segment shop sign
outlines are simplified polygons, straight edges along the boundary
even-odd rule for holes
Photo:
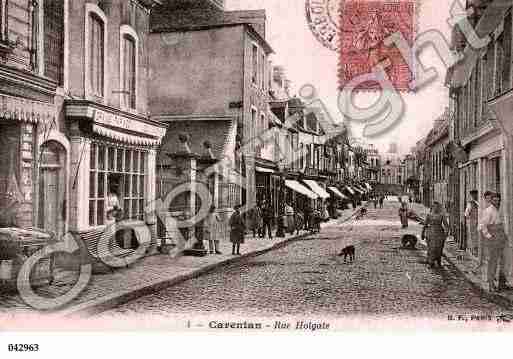
[[[160,128],[156,126],[121,116],[106,112],[101,110],[95,109],[93,120],[96,123],[131,131],[145,134],[160,138],[165,135],[165,128]]]

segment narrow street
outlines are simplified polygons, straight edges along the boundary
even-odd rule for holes
[[[123,305],[102,315],[166,314],[194,312],[199,315],[223,312],[238,315],[329,315],[340,316],[354,314],[385,315],[404,315],[416,317],[447,317],[447,315],[464,313],[471,315],[506,313],[503,308],[479,296],[451,264],[445,261],[442,269],[431,269],[424,263],[426,253],[424,249],[410,250],[400,248],[400,235],[405,232],[399,228],[397,216],[398,203],[385,201],[385,209],[375,209],[370,206],[367,216],[358,221],[353,220],[327,227],[319,234],[298,240],[280,249],[221,268],[200,277]],[[349,244],[356,245],[356,260],[353,264],[346,263],[337,255],[342,247]],[[409,231],[413,233],[418,225],[410,225]]]

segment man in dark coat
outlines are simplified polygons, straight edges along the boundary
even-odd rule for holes
[[[243,244],[244,242],[245,225],[240,212],[240,205],[234,206],[234,212],[230,218],[229,225],[230,223],[230,240],[232,243],[232,255],[240,255],[240,244]]]
[[[266,233],[267,231],[271,240],[273,238],[272,233],[272,226],[274,218],[273,208],[272,207],[270,202],[266,201],[265,200],[263,207],[262,213],[263,223],[263,229],[262,233],[264,238],[266,237]]]

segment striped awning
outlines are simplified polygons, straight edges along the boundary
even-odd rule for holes
[[[329,193],[315,181],[313,180],[304,180],[304,181],[312,190],[314,192],[321,198],[324,199],[330,198],[331,197]]]
[[[0,94],[0,120],[11,120],[34,123],[47,123],[54,120],[56,117],[56,113],[55,106],[50,103],[36,101],[23,98]]]
[[[366,187],[370,192],[372,190],[372,186],[368,183],[366,181],[365,185]]]
[[[348,197],[343,194],[335,187],[334,187],[331,186],[327,188],[330,190],[336,195],[340,198],[343,199],[347,199]]]
[[[304,186],[298,182],[294,180],[285,180],[285,186],[297,192],[306,196],[311,199],[317,199],[318,195]]]
[[[350,186],[346,186],[345,188],[350,194],[354,195],[355,193],[355,192]]]
[[[155,146],[159,145],[160,141],[159,139],[137,136],[132,135],[120,132],[100,125],[94,124],[93,127],[93,132],[105,137],[121,142],[132,145]]]
[[[264,168],[265,167],[256,166],[255,169],[256,172],[265,173],[273,173],[276,172],[272,169]]]

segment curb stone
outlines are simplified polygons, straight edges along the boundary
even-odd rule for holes
[[[210,264],[197,269],[191,269],[185,273],[179,274],[173,277],[144,285],[140,285],[106,295],[71,307],[57,312],[60,317],[72,317],[77,316],[82,317],[93,316],[114,308],[144,296],[152,294],[186,281],[208,273],[218,268],[234,263],[240,262],[245,259],[255,257],[280,248],[312,234],[307,232],[302,234],[284,239],[269,247],[242,254],[242,255],[229,258],[220,261],[216,263]],[[357,207],[349,216],[341,221],[346,221],[353,217],[361,207]],[[341,222],[340,218],[331,222],[334,224]]]

